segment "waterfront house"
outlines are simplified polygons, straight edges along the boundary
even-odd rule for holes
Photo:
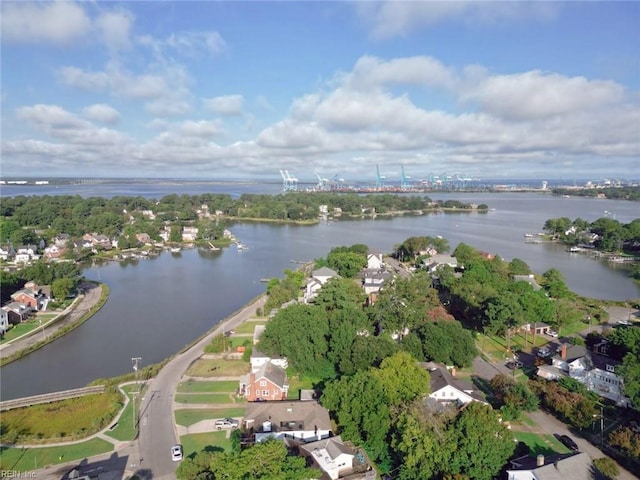
[[[150,236],[146,233],[138,233],[134,235],[138,242],[139,242],[146,245],[150,245],[154,242],[153,241]]]
[[[390,272],[382,270],[375,270],[367,269],[362,274],[363,278],[363,282],[362,286],[366,294],[369,295],[373,293],[378,293],[383,286],[392,276]]]
[[[385,264],[384,265],[383,257],[382,253],[369,253],[367,256],[367,269],[372,270],[379,270],[383,268]]]
[[[182,232],[182,240],[185,242],[193,242],[197,239],[198,233],[199,231],[197,227],[188,227],[184,226]]]
[[[371,467],[365,454],[361,449],[357,449],[349,442],[344,443],[340,436],[335,436],[309,443],[299,445],[298,450],[300,455],[307,458],[309,464],[314,468],[320,469],[323,473],[322,479],[337,480],[343,478],[351,480],[373,480],[377,478],[375,470]]]
[[[329,412],[315,400],[303,401],[253,402],[247,404],[243,425],[246,433],[252,436],[256,443],[270,438],[281,439],[295,439],[305,443],[328,438],[332,432]]]
[[[303,298],[303,303],[310,303],[324,284],[325,284],[332,278],[339,277],[338,273],[332,269],[327,267],[323,267],[313,271],[310,279],[308,279],[304,289]]]
[[[57,259],[61,257],[66,251],[66,247],[57,244],[49,246],[44,249],[44,255],[46,259],[51,260]]]
[[[454,269],[458,267],[458,263],[456,258],[450,255],[446,254],[436,254],[428,258],[423,261],[423,264],[427,269],[429,273],[433,273],[444,266],[448,266]]]
[[[21,304],[17,302],[12,302],[2,307],[2,308],[7,314],[8,324],[15,325],[21,323],[29,317],[33,310],[30,306]]]
[[[288,361],[286,357],[271,357],[263,353],[256,349],[253,349],[252,354],[250,358],[251,367],[251,371],[255,373],[264,365],[268,363],[272,363],[284,369],[288,368]]]
[[[8,312],[4,309],[0,309],[0,335],[4,335],[7,331],[9,328]]]

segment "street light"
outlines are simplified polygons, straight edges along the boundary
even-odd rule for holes
[[[137,428],[137,415],[135,402],[136,398],[140,391],[140,387],[138,381],[138,373],[139,371],[138,364],[141,360],[141,357],[133,357],[131,358],[133,365],[133,369],[135,373],[135,382],[137,387],[137,391],[133,393],[132,398],[133,396],[133,424],[134,428]]]

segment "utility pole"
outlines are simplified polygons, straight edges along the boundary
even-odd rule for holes
[[[142,360],[141,357],[133,357],[131,358],[133,366],[133,369],[135,373],[135,382],[137,387],[137,391],[133,393],[133,424],[134,428],[137,428],[137,423],[136,398],[140,392],[139,379],[139,362]]]

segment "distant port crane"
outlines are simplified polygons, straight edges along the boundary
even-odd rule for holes
[[[382,188],[384,185],[384,181],[386,178],[386,177],[381,175],[379,169],[379,167],[376,163],[376,188]]]
[[[412,179],[410,176],[405,175],[404,167],[405,166],[401,165],[401,188],[402,190],[406,190],[410,188],[411,187],[410,182],[407,181]]]
[[[298,187],[298,179],[290,175],[289,171],[280,169],[280,174],[283,181],[283,191],[297,191]]]

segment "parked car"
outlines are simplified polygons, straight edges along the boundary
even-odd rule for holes
[[[231,418],[226,418],[222,419],[219,419],[215,421],[215,425],[218,430],[222,430],[224,428],[238,428],[239,426],[239,421],[235,419]]]
[[[552,337],[558,337],[558,333],[553,330],[548,330],[547,334]]]
[[[574,452],[578,451],[578,446],[573,439],[572,439],[567,435],[560,435],[558,438],[565,446]]]
[[[507,368],[514,370],[523,367],[523,363],[519,361],[510,361],[506,363]]]
[[[171,447],[171,453],[172,461],[181,461],[183,458],[183,449],[181,445],[175,445]]]
[[[548,357],[551,353],[548,347],[542,347],[538,349],[537,354],[539,357],[544,358]]]

